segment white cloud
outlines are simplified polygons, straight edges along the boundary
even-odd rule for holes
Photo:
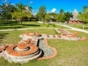
[[[56,8],[54,8],[50,11],[54,13],[56,10]]]

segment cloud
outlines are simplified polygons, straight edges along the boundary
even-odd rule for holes
[[[54,8],[50,11],[54,13],[56,10],[56,8]]]

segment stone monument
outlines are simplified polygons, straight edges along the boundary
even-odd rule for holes
[[[83,22],[77,18],[78,14],[78,11],[75,9],[72,13],[73,17],[71,19],[70,17],[69,24],[82,24]]]
[[[76,19],[77,20],[78,13],[76,9],[75,9],[72,14],[73,15],[73,19]]]

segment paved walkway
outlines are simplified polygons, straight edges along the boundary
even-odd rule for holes
[[[8,29],[0,30],[1,31],[11,31],[18,30],[22,30],[35,29],[56,29],[52,27],[53,28],[49,27],[40,27],[38,28],[26,28],[14,29]],[[56,25],[63,26],[67,28],[70,28],[72,30],[83,32],[88,34],[88,31],[86,30],[81,29],[68,26],[67,25],[59,24],[56,23]]]
[[[70,28],[72,30],[83,32],[88,34],[88,31],[86,30],[81,29],[72,27],[66,25],[60,24],[57,25],[63,26],[67,28]]]
[[[56,29],[53,27],[36,27],[38,28],[34,27],[36,28],[25,28],[13,29],[6,29],[0,30],[1,31],[11,31],[20,30],[24,30],[35,29]]]

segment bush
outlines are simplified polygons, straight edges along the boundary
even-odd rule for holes
[[[49,24],[47,24],[47,27],[49,27]]]
[[[54,27],[56,27],[56,25],[54,24],[51,25]]]

